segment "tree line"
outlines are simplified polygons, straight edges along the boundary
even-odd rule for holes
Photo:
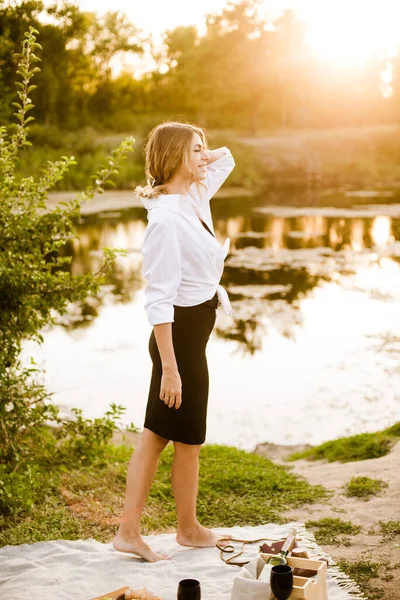
[[[113,77],[112,60],[118,54],[129,52],[141,54],[152,45],[149,35],[137,29],[123,13],[109,12],[102,17],[85,11],[69,1],[47,5],[38,0],[0,1],[0,121],[10,122],[13,110],[11,104],[15,97],[15,58],[28,25],[38,29],[42,50],[43,69],[37,76],[38,89],[33,92],[36,122],[71,130],[89,126],[117,131],[147,129],[162,118],[180,118],[193,120],[207,127],[247,130],[251,133],[263,128],[322,127],[371,124],[397,121],[400,92],[400,58],[392,59],[392,94],[386,97],[382,92],[382,71],[388,66],[386,58],[376,56],[362,67],[329,69],[312,51],[306,43],[306,27],[292,11],[286,11],[269,26],[259,15],[256,0],[228,3],[221,12],[206,16],[206,31],[201,37],[195,26],[180,26],[164,33],[162,51],[152,48],[155,67],[138,79],[126,70]]]

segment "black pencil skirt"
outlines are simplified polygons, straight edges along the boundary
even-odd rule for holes
[[[216,295],[212,299],[204,303],[189,307],[182,307],[174,306],[174,321],[172,325],[172,336],[175,355],[182,384],[182,402],[179,409],[169,407],[159,398],[161,385],[162,369],[161,360],[153,329],[149,342],[149,350],[153,365],[144,426],[158,435],[169,440],[195,445],[204,443],[206,435],[206,422],[209,387],[209,378],[206,355],[206,346],[215,323],[218,300]]]

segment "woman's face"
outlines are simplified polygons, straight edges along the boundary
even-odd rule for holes
[[[206,179],[207,170],[206,166],[210,156],[204,148],[201,138],[197,133],[194,132],[189,151],[187,165],[182,165],[183,169],[185,170],[187,175],[191,176],[191,183],[192,183]]]

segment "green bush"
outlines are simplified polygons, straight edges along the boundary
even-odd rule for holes
[[[42,501],[48,493],[55,490],[54,481],[50,472],[44,469],[40,465],[34,464],[29,464],[24,466],[20,470],[9,472],[5,465],[0,465],[0,513],[4,515],[11,515],[16,516],[29,513],[32,509]]]
[[[231,187],[238,187],[258,193],[266,189],[270,181],[271,174],[270,171],[256,149],[237,140],[232,135],[224,136],[216,134],[210,136],[210,144],[214,147],[227,146],[231,151],[236,163],[235,168],[229,177],[228,184]]]
[[[66,132],[54,126],[47,126],[40,125],[31,128],[30,135],[31,147],[25,148],[20,152],[19,160],[16,170],[17,176],[27,178],[41,171],[42,165],[48,161],[55,162],[60,154],[66,155],[73,154],[80,166],[73,165],[53,187],[57,190],[80,190],[85,187],[90,176],[99,169],[100,165],[108,162],[109,143],[108,139],[121,141],[121,136],[102,136],[92,129],[87,128],[74,132]],[[119,165],[118,170],[113,176],[113,185],[119,189],[132,189],[144,179],[144,170],[143,153],[139,149],[134,151],[130,159]]]
[[[0,127],[0,400],[0,425],[2,433],[2,442],[0,446],[0,464],[6,465],[11,473],[19,462],[35,454],[43,444],[44,426],[61,424],[57,409],[50,401],[51,396],[43,385],[42,374],[32,361],[29,367],[21,363],[20,355],[23,342],[28,339],[38,342],[42,342],[41,329],[55,322],[56,315],[65,313],[69,304],[97,294],[118,250],[104,249],[104,264],[97,273],[73,277],[65,268],[72,258],[61,254],[64,246],[76,237],[75,225],[80,216],[80,205],[92,198],[95,192],[103,192],[105,183],[118,172],[118,166],[132,148],[134,141],[131,137],[125,140],[107,157],[106,166],[99,169],[93,177],[94,183],[73,200],[48,211],[46,202],[48,193],[64,176],[75,162],[74,157],[63,156],[55,162],[48,161],[44,168],[27,177],[17,174],[17,167],[21,151],[32,145],[27,137],[33,117],[26,115],[33,108],[29,96],[35,87],[30,80],[39,69],[33,65],[40,60],[34,53],[42,47],[36,42],[36,30],[30,26],[22,45],[22,52],[18,57],[18,70],[21,80],[17,82],[16,124],[10,134],[5,127]],[[51,444],[51,435],[45,442]]]
[[[387,483],[382,480],[374,479],[368,477],[364,477],[352,477],[350,481],[346,484],[345,488],[345,492],[348,497],[359,497],[367,499],[372,496],[377,494],[387,487]]]
[[[103,144],[99,142],[96,136],[96,132],[92,127],[87,127],[80,130],[71,132],[63,130],[54,125],[35,124],[30,127],[29,134],[29,138],[36,151],[40,147],[52,148],[51,149],[73,152],[77,156],[92,152],[99,148],[104,148]],[[25,149],[23,153],[29,153],[29,149]]]
[[[58,431],[56,435],[59,441],[57,448],[57,456],[61,462],[84,463],[91,463],[103,456],[108,444],[111,440],[114,431],[119,429],[118,425],[125,408],[112,403],[109,409],[103,417],[91,419],[84,418],[80,409],[73,408],[71,411],[75,418],[63,421],[62,426]]]
[[[72,409],[72,418],[64,419],[57,419],[57,427],[52,427],[47,424],[36,425],[34,429],[35,435],[30,431],[22,452],[16,454],[13,463],[0,464],[0,514],[14,516],[32,514],[35,508],[47,498],[59,496],[60,479],[63,473],[91,466],[102,467],[105,463],[114,461],[114,455],[118,456],[118,449],[110,445],[114,431],[120,429],[122,415],[126,408],[112,404],[103,417],[91,419],[83,418],[81,409]],[[137,430],[132,424],[125,429]]]

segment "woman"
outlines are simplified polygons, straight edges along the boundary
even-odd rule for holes
[[[212,530],[201,527],[196,516],[196,502],[198,487],[198,462],[201,445],[205,442],[207,405],[209,384],[205,349],[216,319],[216,308],[221,303],[228,314],[233,315],[227,294],[218,283],[222,275],[224,259],[228,251],[229,238],[222,248],[214,234],[209,201],[231,172],[235,163],[228,149],[207,150],[205,135],[202,129],[190,124],[167,122],[158,126],[151,132],[146,149],[146,173],[148,186],[136,189],[149,213],[143,248],[143,274],[149,282],[145,292],[147,317],[153,328],[148,345],[153,367],[143,433],[128,467],[126,494],[122,518],[113,545],[116,550],[135,553],[151,563],[168,557],[154,552],[140,536],[140,519],[156,470],[160,455],[170,439],[175,444],[171,478],[178,518],[177,541],[183,546],[204,547],[214,546],[218,536]]]

